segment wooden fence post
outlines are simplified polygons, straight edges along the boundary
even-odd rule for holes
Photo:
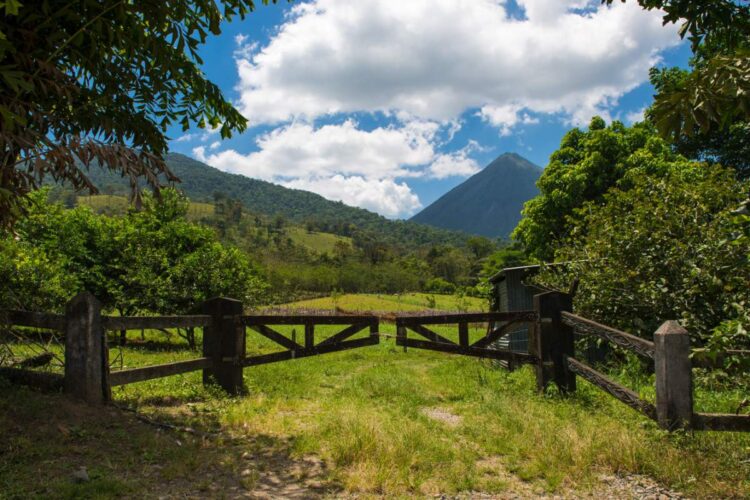
[[[656,402],[657,421],[663,429],[672,430],[679,428],[688,429],[692,427],[693,411],[693,390],[690,354],[690,341],[688,332],[675,321],[667,321],[655,332],[654,339],[655,354]]]
[[[243,310],[242,302],[236,300],[222,297],[208,300],[203,305],[203,312],[213,317],[210,326],[204,327],[203,342],[203,356],[213,358],[213,366],[203,370],[203,384],[215,382],[230,394],[239,394],[243,392],[243,363],[245,356],[245,328],[240,321]]]
[[[64,392],[76,398],[91,404],[99,404],[109,400],[110,390],[107,381],[109,372],[107,349],[101,317],[101,304],[90,292],[82,292],[72,299],[66,306],[65,323],[65,341]]]
[[[536,365],[537,387],[539,391],[543,391],[550,381],[554,381],[560,390],[565,393],[576,391],[576,381],[575,374],[567,369],[566,356],[574,357],[574,337],[572,328],[562,323],[560,312],[572,310],[572,296],[561,292],[547,292],[533,296],[533,301],[538,317],[529,340],[530,350],[538,359]]]

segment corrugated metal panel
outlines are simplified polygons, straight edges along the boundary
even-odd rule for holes
[[[501,312],[507,312],[527,310],[533,309],[533,296],[540,291],[534,287],[526,286],[522,281],[530,274],[537,270],[539,266],[530,266],[504,269],[493,280],[495,287],[497,310]],[[530,326],[520,326],[493,344],[494,348],[519,352],[528,352],[528,343]],[[507,362],[499,361],[500,366],[508,368]]]

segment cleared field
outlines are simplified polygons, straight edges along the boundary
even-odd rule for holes
[[[398,497],[477,493],[529,497],[549,494],[619,498],[638,495],[632,490],[613,490],[612,484],[652,480],[696,498],[750,497],[750,436],[736,433],[665,433],[648,420],[581,380],[577,394],[563,399],[553,390],[541,395],[536,393],[531,369],[508,373],[478,359],[394,346],[394,325],[381,324],[381,345],[249,368],[243,372],[248,394],[230,398],[215,388],[203,388],[199,372],[113,388],[115,403],[133,408],[153,422],[196,429],[190,433],[149,426],[118,410],[92,410],[72,405],[58,397],[42,396],[0,384],[0,425],[9,432],[0,433],[0,489],[7,497],[228,496],[314,497],[320,495],[350,495]],[[119,367],[134,367],[197,357],[178,336],[147,330],[143,341],[135,331],[131,346],[111,349],[110,358]],[[743,395],[698,393],[696,404],[700,410],[733,411]],[[279,347],[254,332],[247,331],[248,355],[272,352]],[[652,380],[625,380],[647,399],[653,399]],[[81,466],[87,466],[92,481],[74,484],[69,475]],[[301,339],[303,328],[277,327],[281,333]],[[337,332],[337,327],[315,327],[318,340]],[[437,327],[439,334],[456,339],[455,327]],[[371,308],[372,296],[359,296],[361,307]],[[481,336],[484,328],[473,328],[471,338]],[[400,303],[380,298],[397,310]]]
[[[291,226],[284,229],[290,238],[297,244],[319,253],[333,253],[336,244],[341,242],[351,246],[351,238],[336,235],[328,233],[314,232],[309,232],[301,227],[295,226]]]
[[[408,293],[399,295],[381,294],[343,294],[339,296],[332,296],[289,303],[282,306],[291,308],[328,309],[333,310],[339,308],[348,311],[386,311],[401,312],[431,310],[452,311],[487,311],[489,307],[486,299],[464,296],[431,294],[423,293]]]

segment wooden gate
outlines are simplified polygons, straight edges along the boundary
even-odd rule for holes
[[[535,363],[536,357],[529,353],[514,352],[495,347],[496,342],[523,323],[534,324],[538,318],[535,311],[519,311],[517,312],[490,312],[417,316],[403,316],[396,319],[397,333],[396,344],[405,348],[410,347],[463,355],[511,361],[517,364],[526,363]],[[486,333],[478,339],[470,340],[470,324],[487,324]],[[435,325],[457,325],[457,334],[447,333],[441,334],[430,328]],[[422,338],[413,338],[408,335],[412,332]],[[455,342],[447,336],[456,338]]]

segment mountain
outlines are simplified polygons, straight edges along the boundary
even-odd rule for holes
[[[542,172],[541,168],[515,153],[505,153],[497,158],[482,170],[451,190],[413,217],[411,221],[427,224],[432,226],[492,237],[507,237],[517,224],[521,217],[520,213],[524,203],[538,194],[538,190],[535,184]]]
[[[182,181],[177,185],[191,200],[213,202],[214,193],[219,192],[239,201],[251,212],[273,216],[280,215],[293,222],[300,224],[314,223],[318,230],[350,237],[356,231],[365,232],[383,242],[408,247],[443,243],[460,244],[466,240],[467,234],[433,227],[409,221],[391,220],[367,210],[328,200],[321,196],[310,192],[288,188],[268,182],[221,171],[181,154],[171,153],[166,156],[167,165]],[[127,180],[108,170],[93,168],[89,171],[90,180],[103,192],[110,194],[126,194],[129,190]]]

